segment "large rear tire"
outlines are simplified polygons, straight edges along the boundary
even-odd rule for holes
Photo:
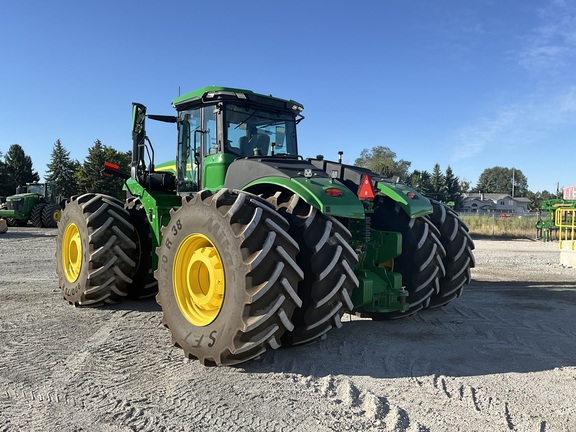
[[[268,348],[279,348],[282,334],[293,329],[291,318],[296,307],[302,305],[297,293],[297,286],[303,275],[295,259],[299,247],[288,233],[288,223],[267,203],[255,195],[223,188],[215,194],[205,190],[183,198],[181,208],[171,211],[171,220],[162,230],[162,242],[157,251],[159,266],[155,273],[159,289],[157,300],[163,310],[163,324],[171,330],[173,343],[182,348],[187,358],[194,358],[208,366],[237,364],[257,357]]]
[[[441,279],[445,274],[443,259],[446,253],[438,237],[438,231],[427,217],[410,218],[397,203],[391,200],[386,200],[376,208],[371,222],[372,227],[379,230],[400,232],[402,236],[402,254],[394,260],[394,271],[400,273],[405,287],[409,294],[407,300],[409,307],[407,312],[375,313],[369,314],[373,319],[378,320],[402,318],[409,316],[429,306],[432,295],[439,292]]]
[[[37,203],[32,209],[30,215],[30,220],[33,225],[38,228],[42,228],[43,227],[42,218],[42,212],[45,207],[46,207],[47,203]]]
[[[475,248],[473,241],[468,233],[468,229],[466,225],[452,209],[437,201],[430,199],[433,206],[433,214],[428,216],[432,222],[440,232],[440,240],[446,251],[446,255],[443,260],[446,273],[444,277],[440,279],[440,291],[432,296],[429,307],[431,308],[444,306],[461,295],[464,285],[469,283],[471,279],[470,269],[475,266],[475,261],[472,250]]]
[[[131,221],[135,228],[137,236],[136,269],[131,286],[129,290],[129,297],[136,299],[145,299],[153,297],[158,293],[158,284],[153,274],[152,255],[152,234],[145,210],[139,199],[131,198],[124,204],[130,215]]]
[[[116,303],[126,297],[135,269],[134,255],[136,250],[136,235],[128,213],[123,207],[123,203],[112,197],[100,194],[89,193],[69,199],[61,213],[61,219],[58,225],[56,256],[59,285],[66,300],[76,306],[97,306]]]
[[[348,229],[334,218],[323,214],[314,207],[308,204],[297,195],[287,191],[279,191],[267,198],[290,223],[289,234],[299,243],[300,251],[297,257],[297,262],[304,272],[304,278],[299,284],[298,293],[302,300],[302,307],[296,310],[293,317],[294,330],[285,334],[282,341],[285,346],[306,343],[323,336],[334,327],[338,328],[342,327],[341,318],[345,311],[351,311],[353,306],[350,296],[353,289],[359,287],[359,282],[353,270],[358,260],[357,254],[349,244],[352,237]]]

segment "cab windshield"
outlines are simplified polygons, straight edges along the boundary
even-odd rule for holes
[[[28,185],[28,193],[31,193],[40,195],[44,196],[44,184],[30,184],[32,185]]]
[[[244,106],[228,105],[225,112],[225,128],[227,132],[226,141],[226,151],[242,156],[274,155],[297,155],[295,116],[289,114],[263,111]]]

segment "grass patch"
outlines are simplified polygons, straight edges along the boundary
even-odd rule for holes
[[[467,225],[472,236],[487,237],[516,238],[536,238],[536,230],[535,225],[538,218],[532,217],[510,217],[502,218],[497,215],[495,217],[491,216],[465,215],[459,216]]]

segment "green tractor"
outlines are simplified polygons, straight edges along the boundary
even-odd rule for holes
[[[342,314],[350,312],[377,320],[403,318],[426,308],[443,306],[461,294],[464,285],[470,281],[470,268],[474,266],[473,245],[466,226],[449,207],[425,197],[406,186],[365,169],[344,164],[340,160],[304,159],[298,153],[296,127],[303,118],[301,103],[233,88],[205,87],[174,99],[175,116],[147,115],[145,105],[133,104],[133,160],[129,175],[121,173],[118,166],[106,163],[104,174],[125,177],[126,202],[94,192],[70,198],[63,209],[57,237],[57,270],[64,299],[77,306],[96,306],[118,302],[124,298],[156,297],[163,310],[163,324],[170,329],[173,344],[182,348],[186,356],[207,365],[229,365],[251,360],[270,348],[302,344],[324,337],[329,330],[340,327]],[[145,118],[176,124],[178,132],[176,160],[159,165],[154,164],[154,149],[145,132]]]
[[[58,201],[55,191],[55,185],[51,183],[29,183],[24,187],[17,187],[15,195],[8,196],[5,202],[0,205],[0,218],[5,218],[8,226],[22,227],[27,225],[29,221],[36,227],[56,228],[60,215],[61,206]]]

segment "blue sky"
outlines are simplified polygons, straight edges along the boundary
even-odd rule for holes
[[[336,160],[338,150],[344,150],[344,160],[352,164],[362,149],[382,145],[394,150],[398,157],[412,162],[411,169],[431,171],[437,162],[444,171],[449,164],[457,176],[475,185],[482,170],[499,165],[523,171],[533,192],[576,184],[574,161],[576,138],[576,0],[469,0],[289,1],[230,1],[208,2],[186,1],[25,1],[0,0],[0,150],[5,154],[11,144],[20,144],[33,161],[35,170],[44,175],[54,142],[59,138],[72,157],[82,162],[96,139],[121,151],[131,150],[130,124],[132,100],[146,104],[149,113],[172,114],[171,100],[178,95],[210,84],[244,88],[302,102],[305,108],[299,131],[300,152],[304,157],[320,154]],[[176,136],[173,125],[148,123],[148,134],[156,149],[157,162],[174,158]]]

